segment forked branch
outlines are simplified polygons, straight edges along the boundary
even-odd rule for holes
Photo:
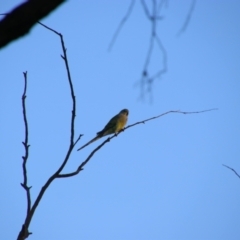
[[[22,96],[23,102],[23,113],[25,125],[25,140],[24,145],[26,150],[26,154],[23,158],[24,162],[23,161],[24,182],[22,185],[27,192],[28,200],[28,205],[26,217],[25,221],[19,234],[17,239],[20,240],[26,239],[31,233],[28,230],[30,224],[33,216],[45,192],[52,182],[56,179],[63,169],[67,163],[74,147],[80,139],[82,135],[81,135],[74,141],[75,130],[74,132],[75,127],[76,105],[76,101],[70,72],[69,67],[67,56],[67,52],[65,46],[62,34],[54,30],[39,22],[39,24],[58,35],[60,37],[63,54],[61,56],[64,61],[65,65],[67,71],[68,81],[70,88],[71,95],[72,101],[72,113],[70,127],[70,141],[68,150],[64,159],[60,166],[53,175],[49,177],[49,178],[43,186],[40,191],[35,201],[31,207],[30,189],[27,185],[27,175],[26,162],[28,154],[28,147],[29,149],[28,140],[28,131],[26,113],[25,100],[26,96],[27,84],[27,73],[24,74],[25,78],[25,85],[23,97]]]

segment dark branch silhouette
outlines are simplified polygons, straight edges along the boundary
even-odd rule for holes
[[[103,147],[106,143],[112,141],[110,140],[116,137],[120,134],[127,129],[139,124],[144,124],[149,121],[159,118],[163,116],[171,113],[188,114],[197,114],[212,111],[217,110],[217,108],[212,108],[214,109],[209,109],[200,111],[186,112],[187,111],[174,110],[168,111],[159,115],[137,122],[133,124],[129,125],[118,133],[113,135],[105,140],[90,153],[86,160],[81,163],[75,171],[69,173],[61,174],[58,175],[58,178],[62,178],[71,177],[76,175],[82,171],[84,166],[85,166],[97,151]]]
[[[223,166],[231,170],[232,171],[240,178],[240,175],[232,168],[224,164],[222,164]]]
[[[139,124],[145,124],[147,122],[152,120],[163,116],[171,113],[186,114],[196,114],[212,111],[218,110],[218,108],[213,108],[211,109],[204,110],[198,111],[191,111],[191,112],[176,110],[171,110],[161,114],[154,117],[149,118],[135,123],[128,126],[124,129],[124,130],[128,128],[132,127]]]
[[[92,151],[86,159],[87,160],[84,160],[74,172],[64,174],[60,174],[59,173],[58,178],[62,178],[71,177],[77,175],[81,170],[82,172],[83,168],[89,161],[97,151],[101,148],[108,142],[113,138],[117,136],[121,131],[117,134],[112,135],[114,136],[109,137],[102,143],[96,148]]]
[[[74,128],[76,112],[76,101],[72,82],[69,67],[65,46],[62,34],[52,29],[41,23],[38,24],[40,24],[44,27],[58,35],[60,37],[63,54],[61,56],[64,61],[66,67],[69,85],[70,87],[71,96],[72,100],[72,114],[70,128],[70,142],[68,150],[64,159],[61,165],[57,170],[46,182],[41,189],[35,201],[31,207],[30,206],[30,210],[28,206],[27,215],[25,221],[19,234],[17,239],[20,240],[26,239],[29,235],[30,234],[28,230],[30,224],[33,216],[45,192],[52,182],[56,179],[67,163],[71,154],[72,151],[75,146],[80,139],[82,135],[78,135],[80,136],[75,140],[74,139],[75,131],[74,133]],[[27,124],[26,111],[23,110],[25,129],[28,129]],[[25,87],[24,90],[23,99],[25,99],[26,93],[26,89],[27,83],[25,82]],[[28,131],[25,131],[25,138],[28,139],[27,137],[28,135]],[[28,80],[25,76],[25,80],[26,82]],[[24,110],[25,108],[25,101],[24,103]],[[26,139],[25,141],[24,145],[25,147]]]
[[[29,154],[29,149],[30,145],[28,143],[28,124],[26,112],[26,104],[25,99],[26,101],[27,83],[27,72],[25,72],[23,73],[24,77],[24,89],[22,97],[22,103],[23,115],[25,130],[25,139],[23,143],[22,141],[25,150],[25,154],[26,155],[22,156],[23,161],[22,165],[23,173],[23,183],[21,183],[21,185],[24,189],[26,191],[27,201],[27,210],[26,217],[29,215],[31,207],[31,198],[30,191],[31,187],[28,186],[27,167],[28,166],[26,166]],[[29,230],[23,225],[19,235],[18,238],[19,239],[23,239],[27,238],[32,233],[27,231]]]
[[[0,48],[4,47],[11,42],[27,34],[36,23],[40,20],[45,17],[64,2],[66,0],[28,0],[23,3],[10,12],[2,15],[6,15],[0,22]]]
[[[67,163],[74,148],[83,135],[81,133],[75,141],[75,127],[76,105],[76,100],[67,57],[67,52],[62,34],[47,26],[42,23],[37,22],[42,26],[55,34],[59,36],[61,43],[63,53],[61,56],[64,61],[67,73],[70,90],[70,94],[72,99],[72,111],[70,127],[70,137],[69,146],[66,155],[63,160],[59,168],[50,176],[42,187],[37,196],[35,201],[31,204],[30,186],[28,188],[27,175],[27,165],[26,165],[29,154],[28,133],[28,125],[26,111],[26,104],[25,104],[27,88],[27,72],[24,73],[24,81],[25,79],[24,89],[22,97],[23,115],[25,127],[25,140],[23,144],[25,148],[25,154],[23,157],[23,180],[22,187],[25,189],[27,197],[27,212],[26,217],[18,236],[17,240],[23,240],[27,238],[31,233],[29,231],[29,227],[35,212],[46,191],[52,182],[56,179],[69,177],[77,175],[90,160],[98,150],[100,150],[106,143],[111,141],[112,138],[116,137],[124,131],[131,127],[139,124],[143,124],[154,119],[159,118],[163,116],[171,113],[190,114],[194,114],[206,112],[215,110],[217,109],[211,109],[200,111],[189,112],[177,110],[168,111],[157,116],[146,119],[135,123],[128,126],[117,134],[115,134],[105,140],[89,154],[89,156],[79,165],[75,171],[68,173],[62,173],[63,170]],[[161,45],[161,41],[155,35],[154,39],[157,43]],[[156,10],[156,3],[153,8]]]

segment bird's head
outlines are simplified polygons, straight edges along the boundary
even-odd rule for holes
[[[129,112],[129,110],[128,109],[124,109],[120,111],[120,114],[124,114],[124,115],[128,116]]]

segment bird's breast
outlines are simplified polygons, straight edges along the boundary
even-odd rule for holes
[[[119,132],[122,128],[123,129],[126,124],[127,120],[127,116],[125,115],[120,115],[117,123],[115,132]]]

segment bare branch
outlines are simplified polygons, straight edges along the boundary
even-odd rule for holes
[[[16,7],[14,10],[9,13],[7,13],[5,17],[0,21],[0,48],[5,46],[12,41],[27,34],[36,23],[38,21],[50,13],[64,2],[64,0],[29,0]]]
[[[196,2],[196,0],[192,0],[192,2],[188,13],[184,23],[180,30],[179,31],[177,35],[178,36],[180,36],[187,28],[191,19],[195,6]]]
[[[214,109],[208,109],[206,110],[189,112],[177,110],[172,110],[161,114],[154,117],[149,118],[135,123],[127,126],[127,127],[121,130],[118,134],[114,134],[113,136],[109,137],[105,140],[97,147],[92,151],[86,159],[86,160],[81,163],[75,171],[69,173],[61,174],[58,175],[58,178],[62,178],[71,177],[76,175],[82,171],[84,166],[85,166],[97,151],[101,148],[108,142],[110,142],[111,139],[118,136],[120,134],[127,129],[139,124],[144,124],[147,122],[171,113],[190,114],[197,114],[211,111],[218,110],[217,108],[212,108]]]
[[[164,17],[160,16],[160,12],[165,3],[166,6],[167,4],[168,0],[162,0],[157,4],[157,0],[152,0],[152,12],[150,13],[149,9],[145,1],[146,0],[141,0],[141,4],[145,14],[147,18],[151,23],[151,29],[152,27],[149,45],[144,65],[141,78],[138,85],[140,85],[141,89],[141,91],[140,98],[144,98],[145,92],[151,93],[152,88],[152,84],[156,78],[160,78],[161,76],[167,72],[167,53],[156,31],[157,25],[157,21],[164,19],[162,18]],[[155,41],[156,41],[158,47],[162,53],[162,68],[155,73],[150,76],[149,71],[149,66],[152,55],[153,50]],[[123,26],[128,19],[131,13],[135,3],[135,0],[132,0],[129,6],[126,14],[121,21],[109,45],[108,51],[109,50],[110,51],[112,47],[115,42],[118,35]]]
[[[57,32],[54,30],[41,23],[38,24],[40,24],[44,27],[58,35],[60,37],[61,41],[62,48],[64,56],[62,56],[63,59],[65,63],[70,87],[72,100],[73,104],[72,115],[71,122],[71,126],[70,143],[69,148],[66,155],[64,160],[62,164],[59,168],[47,181],[42,188],[39,194],[34,203],[30,213],[29,222],[30,222],[33,215],[40,201],[46,190],[51,183],[59,174],[62,170],[66,164],[69,158],[71,153],[74,146],[74,124],[76,108],[76,102],[73,87],[71,78],[70,73],[67,57],[66,50],[64,43],[62,34]]]
[[[145,14],[147,18],[151,23],[151,33],[148,51],[146,57],[143,69],[141,78],[139,81],[138,86],[140,83],[141,91],[140,98],[143,99],[145,95],[146,92],[151,94],[152,89],[152,85],[155,79],[160,77],[167,72],[167,53],[158,35],[156,30],[157,28],[157,23],[158,21],[163,19],[163,17],[159,16],[161,8],[166,1],[161,1],[158,7],[155,0],[152,0],[152,11],[151,15],[146,4],[144,0],[141,0],[142,6],[144,10]],[[155,73],[153,74],[149,74],[149,66],[152,55],[153,50],[155,41],[156,41],[158,47],[162,53],[162,68]]]
[[[167,54],[166,50],[163,45],[160,39],[157,34],[158,33],[155,33],[155,37],[151,37],[149,49],[145,64],[144,71],[142,75],[142,77],[140,81],[141,87],[141,93],[140,97],[143,98],[144,98],[145,92],[146,91],[150,93],[151,93],[152,89],[152,84],[155,79],[160,77],[167,72]],[[154,42],[154,38],[157,43],[159,47],[162,52],[163,56],[162,63],[163,67],[157,72],[151,76],[148,76],[148,74],[147,70],[150,60],[153,48]],[[147,87],[145,91],[145,87],[145,86],[147,83]]]
[[[26,166],[29,154],[29,149],[30,145],[28,143],[28,125],[26,113],[26,105],[25,100],[26,100],[27,82],[27,72],[24,72],[24,89],[22,97],[22,104],[23,114],[25,129],[25,141],[21,143],[23,143],[25,150],[25,156],[21,157],[23,158],[22,168],[23,170],[23,183],[21,183],[21,186],[25,189],[27,197],[27,214],[29,213],[31,206],[31,204],[30,187],[27,186],[28,182],[27,173],[27,168]]]
[[[20,231],[18,236],[17,239],[18,240],[23,240],[27,238],[29,238],[27,237],[33,233],[29,232],[25,225],[22,225],[22,227],[21,231]]]
[[[159,118],[165,115],[172,113],[187,114],[197,114],[211,111],[218,110],[217,108],[212,108],[214,109],[210,109],[198,111],[186,112],[187,111],[174,110],[168,111],[159,115],[137,122],[126,127],[124,130],[128,128],[132,127],[139,124],[144,124],[149,121],[153,120],[157,118]]]
[[[18,238],[18,240],[27,238],[29,234],[28,229],[31,221],[36,209],[42,198],[45,192],[50,185],[54,179],[56,179],[67,163],[69,159],[71,153],[75,145],[80,139],[82,135],[80,135],[74,142],[75,115],[76,117],[76,100],[75,98],[73,86],[70,73],[66,50],[62,34],[54,30],[39,22],[39,24],[51,31],[59,36],[61,40],[61,44],[63,52],[63,55],[61,55],[65,63],[71,95],[72,101],[72,114],[70,128],[70,142],[68,150],[64,159],[61,165],[57,170],[46,182],[41,189],[36,199],[28,213],[21,231],[20,232]]]
[[[123,18],[119,24],[117,29],[116,30],[110,43],[108,49],[108,51],[111,51],[112,48],[122,28],[125,23],[128,19],[131,14],[132,11],[135,3],[135,0],[132,0],[129,6],[126,14]]]
[[[79,136],[74,143],[74,148],[75,146],[81,138],[83,135],[84,134],[80,134]]]
[[[232,168],[224,164],[222,164],[223,166],[231,170],[240,178],[240,175]]]
[[[67,50],[66,50],[62,34],[49,27],[44,24],[40,22],[37,22],[41,25],[47,29],[53,32],[59,36],[61,41],[61,44],[64,56],[61,55],[62,59],[64,60],[67,72],[68,78],[71,94],[73,105],[72,113],[71,124],[70,144],[71,147],[73,147],[74,143],[74,124],[76,113],[76,98],[75,96],[72,82],[71,77],[68,61],[67,56]]]
[[[152,20],[151,17],[150,13],[146,4],[144,0],[141,0],[141,3],[147,18],[151,21]]]
[[[27,72],[23,72],[24,78],[24,90],[22,96],[22,103],[23,115],[25,130],[25,138],[24,142],[22,142],[25,149],[25,154],[26,155],[22,156],[23,161],[22,165],[23,173],[23,183],[21,183],[21,185],[24,189],[26,191],[27,201],[27,208],[26,219],[29,214],[31,207],[31,196],[30,191],[31,187],[28,186],[27,165],[26,167],[29,154],[29,149],[30,145],[28,143],[28,124],[26,112],[26,104],[25,99],[26,101],[27,83]],[[25,239],[22,237],[27,236],[27,237],[31,234],[25,227],[25,225],[23,225],[18,237],[20,238],[18,239]]]
[[[155,33],[151,35],[150,40],[149,47],[145,61],[143,73],[144,76],[148,76],[147,68],[148,68],[150,61],[151,56],[152,54],[154,43],[154,35]]]
[[[145,14],[147,18],[151,23],[151,29],[152,27],[151,33],[148,51],[146,57],[142,73],[142,75],[137,85],[140,85],[141,92],[140,95],[140,99],[143,99],[146,93],[151,93],[152,91],[152,85],[155,79],[160,78],[167,72],[167,52],[162,43],[160,38],[157,33],[157,24],[158,20],[162,20],[163,18],[160,14],[161,11],[165,3],[166,6],[167,4],[168,0],[163,0],[159,1],[158,6],[156,0],[152,0],[152,12],[150,13],[149,9],[145,1],[141,0],[141,3]],[[151,61],[155,41],[162,54],[162,67],[156,73],[150,74],[149,71],[150,59]],[[186,30],[187,27],[190,21],[196,2],[196,0],[192,0],[191,6],[186,19],[183,25],[178,34],[179,35]]]
[[[113,138],[117,136],[121,131],[117,134],[112,135],[114,136],[109,137],[102,143],[92,151],[86,159],[86,160],[82,162],[79,166],[74,172],[64,174],[60,174],[59,173],[58,178],[62,178],[71,177],[77,175],[81,170],[82,172],[83,168],[89,161],[97,151],[101,148],[108,142]]]

